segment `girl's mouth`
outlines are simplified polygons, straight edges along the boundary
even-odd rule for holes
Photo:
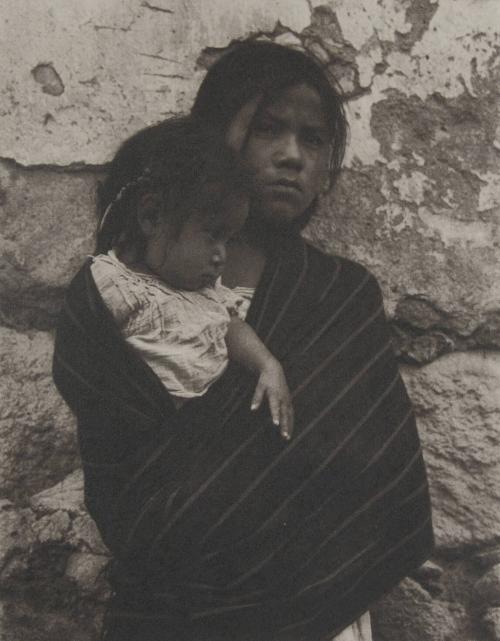
[[[296,184],[289,183],[283,182],[278,182],[267,185],[264,190],[273,198],[281,199],[289,201],[297,202],[301,200],[302,195],[301,191]]]
[[[292,179],[282,178],[270,184],[272,188],[287,190],[298,192],[302,191],[301,187],[298,181]]]

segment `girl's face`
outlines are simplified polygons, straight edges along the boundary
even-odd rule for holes
[[[248,213],[249,205],[247,196],[232,194],[225,197],[217,213],[207,214],[202,208],[192,211],[180,231],[172,229],[172,224],[162,218],[148,238],[145,261],[148,267],[168,284],[179,289],[194,290],[213,285],[222,272],[225,264],[227,243],[242,229]]]
[[[252,123],[249,138],[242,152],[243,159],[255,177],[255,190],[252,201],[252,214],[274,225],[287,225],[301,215],[323,189],[328,178],[328,167],[330,151],[330,137],[328,125],[321,99],[317,91],[304,83],[288,87],[274,100],[258,109]]]

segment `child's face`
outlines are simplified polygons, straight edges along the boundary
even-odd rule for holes
[[[159,222],[155,231],[148,240],[146,252],[146,261],[149,268],[170,285],[179,289],[194,290],[213,285],[224,269],[227,244],[241,229],[247,217],[249,205],[247,196],[232,194],[225,197],[218,211],[211,216],[202,211],[193,211],[179,232],[175,232],[169,222],[163,219]]]

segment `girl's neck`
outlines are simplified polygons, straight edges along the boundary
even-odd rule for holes
[[[226,263],[222,277],[222,283],[226,286],[232,288],[238,286],[255,288],[260,280],[266,261],[266,253],[260,248],[243,240],[229,244],[227,251]]]

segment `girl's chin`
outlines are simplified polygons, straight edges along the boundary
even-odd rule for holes
[[[262,202],[258,208],[251,212],[251,216],[255,221],[259,221],[273,227],[279,227],[281,228],[291,226],[295,220],[301,216],[303,212],[301,207],[298,207],[296,203],[284,200],[274,200],[266,202]]]
[[[266,224],[268,227],[285,230],[292,227],[295,220],[301,216],[301,212],[284,208],[275,208],[277,209],[268,210],[261,218],[262,222]]]

